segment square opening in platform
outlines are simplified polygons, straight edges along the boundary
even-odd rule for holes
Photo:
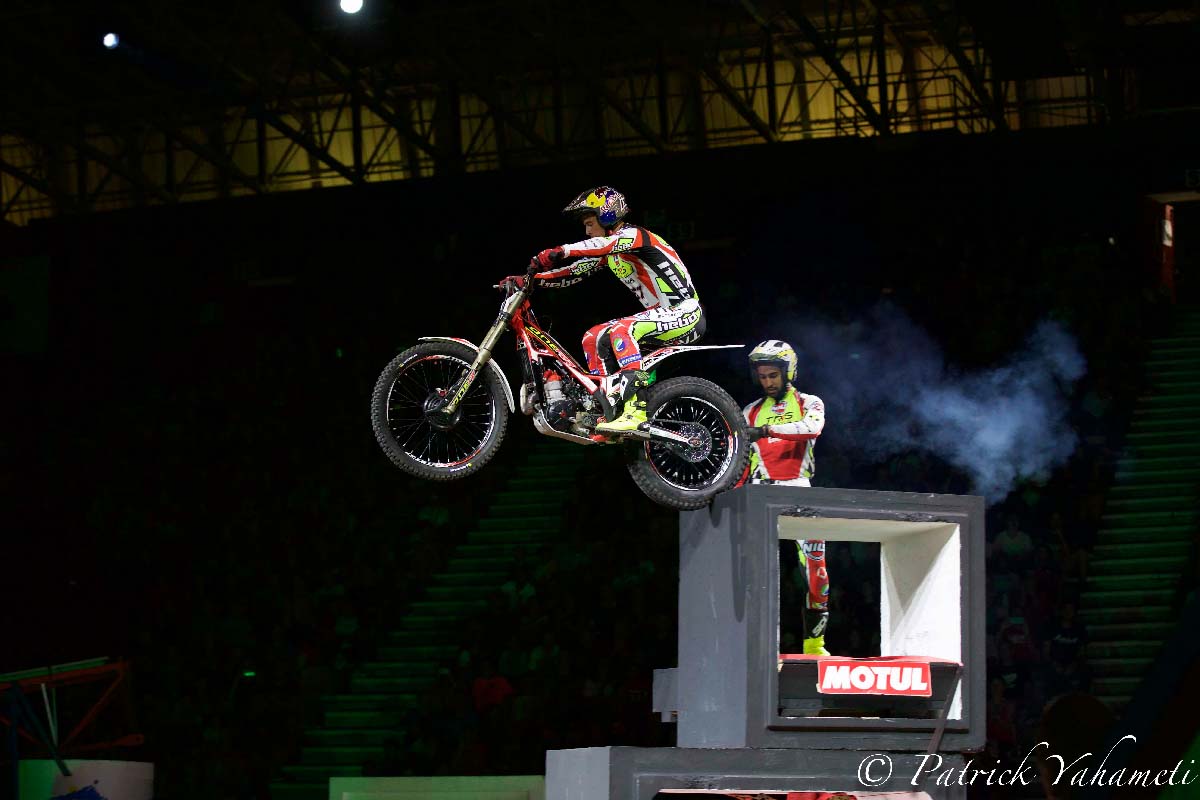
[[[831,652],[854,657],[880,656],[878,616],[880,587],[879,574],[879,544],[874,542],[834,542],[827,547],[824,540],[782,540],[778,541],[780,585],[779,600],[779,652],[784,654],[801,653],[810,634],[823,635],[825,645]],[[828,618],[823,615],[820,604],[827,608]],[[835,623],[823,628],[827,620]]]
[[[833,717],[929,719],[940,715],[946,702],[952,702],[948,717],[954,721],[962,712],[955,691],[959,664],[963,662],[962,554],[960,525],[952,522],[929,520],[876,519],[784,514],[777,516],[778,540],[825,542],[824,553],[810,546],[809,551],[830,566],[830,585],[836,587],[837,574],[831,569],[839,543],[867,543],[878,557],[876,607],[855,619],[869,619],[877,629],[857,632],[861,639],[878,634],[878,651],[870,653],[838,651],[837,642],[846,643],[846,636],[828,636],[832,656],[871,656],[872,660],[853,663],[804,656],[802,647],[775,649],[780,653],[776,711],[782,718]],[[778,548],[774,571],[776,598],[780,598],[780,581],[790,581],[788,550]],[[776,625],[777,647],[781,638],[795,640],[796,613],[786,613],[781,599],[776,606],[785,630],[783,637]],[[835,608],[829,623],[834,630],[839,623]],[[917,689],[928,689],[928,696],[916,693]],[[866,684],[872,674],[876,682]]]

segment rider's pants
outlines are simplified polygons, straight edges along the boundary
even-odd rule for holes
[[[589,370],[594,375],[606,375],[627,369],[640,369],[643,343],[653,348],[694,343],[704,334],[705,322],[699,300],[690,299],[670,308],[660,306],[642,311],[632,316],[615,319],[594,326],[585,333],[582,344]]]
[[[806,614],[806,636],[810,637],[822,635],[828,620],[830,585],[828,569],[825,554],[825,540],[797,540],[796,545],[800,563],[806,573],[806,609],[816,615]],[[801,477],[790,480],[771,480],[771,484],[809,487],[811,484],[808,478]]]

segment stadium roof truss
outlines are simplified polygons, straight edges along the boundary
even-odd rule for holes
[[[1003,75],[956,0],[719,0],[688,4],[676,0],[612,10],[610,25],[582,26],[584,10],[558,3],[389,4],[369,19],[353,20],[314,5],[307,15],[285,12],[283,0],[217,6],[167,1],[121,8],[122,43],[110,52],[100,47],[101,23],[93,14],[56,14],[25,1],[0,14],[0,24],[20,33],[0,54],[0,79],[12,100],[0,108],[0,219],[19,225],[41,216],[499,169],[603,156],[618,157],[819,138],[885,136],[940,130],[968,133],[1102,122],[1112,111],[1095,68],[1054,65],[1037,74]],[[1125,14],[1123,25],[1193,24],[1158,14]]]

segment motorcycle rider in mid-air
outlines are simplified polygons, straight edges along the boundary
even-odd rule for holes
[[[625,197],[613,188],[602,186],[582,192],[562,210],[582,223],[587,239],[543,250],[530,261],[536,285],[557,288],[573,285],[606,267],[640,300],[645,309],[633,315],[611,319],[590,328],[583,337],[583,348],[590,374],[602,376],[617,375],[611,387],[615,418],[596,424],[595,433],[607,435],[634,432],[647,421],[646,404],[637,391],[647,385],[649,375],[641,370],[642,348],[690,344],[700,339],[706,326],[696,290],[678,253],[660,237],[647,229],[624,222],[629,210]],[[511,276],[505,280],[522,284],[524,276]]]

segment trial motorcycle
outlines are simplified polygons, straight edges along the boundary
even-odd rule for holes
[[[465,339],[439,336],[421,337],[418,344],[398,354],[380,374],[372,394],[371,413],[374,433],[385,454],[399,469],[423,479],[448,480],[466,477],[484,467],[501,446],[510,416],[518,405],[507,377],[491,356],[503,333],[513,330],[523,373],[518,404],[540,433],[584,445],[616,444],[625,446],[627,467],[634,481],[649,498],[663,505],[680,510],[701,508],[719,493],[734,486],[744,472],[751,452],[740,410],[731,396],[713,382],[696,377],[672,377],[638,390],[646,402],[648,422],[634,432],[604,436],[595,432],[595,425],[620,413],[620,400],[612,396],[619,377],[590,375],[538,322],[530,303],[534,282],[530,271],[523,283],[508,280],[496,287],[505,294],[498,316],[478,346]],[[644,353],[641,370],[653,376],[655,367],[669,357],[685,352],[743,347],[739,345],[669,346]]]

